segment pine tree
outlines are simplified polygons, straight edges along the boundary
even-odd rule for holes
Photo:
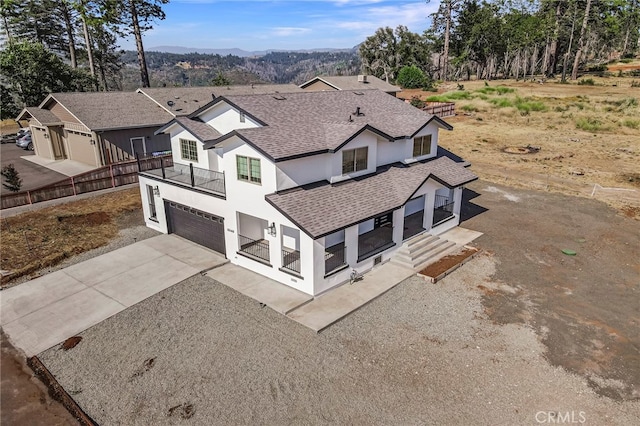
[[[6,183],[3,183],[3,186],[7,189],[12,192],[19,192],[22,185],[22,179],[19,177],[19,173],[11,162],[0,170],[0,175],[5,178]]]

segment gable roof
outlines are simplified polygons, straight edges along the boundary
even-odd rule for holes
[[[62,124],[61,120],[54,114],[50,110],[44,109],[37,107],[25,107],[21,112],[16,118],[16,121],[31,118],[36,120],[39,124],[44,126],[51,125]]]
[[[450,125],[438,117],[431,115],[379,90],[367,90],[362,92],[344,91],[307,92],[285,94],[281,96],[260,95],[244,96],[231,96],[220,98],[218,102],[227,102],[255,117],[266,125],[264,127],[233,130],[219,140],[205,144],[205,149],[213,147],[218,143],[232,136],[237,135],[273,161],[282,161],[295,157],[336,151],[355,136],[367,129],[388,140],[402,139],[412,137],[429,123],[434,121],[446,129],[453,129]],[[361,115],[355,113],[359,107]]]
[[[266,200],[312,238],[316,239],[355,224],[396,209],[404,205],[427,180],[431,178],[450,188],[457,187],[476,180],[477,176],[463,166],[446,157],[440,157],[429,161],[416,163],[408,166],[398,163],[380,167],[376,173],[335,184],[325,182],[308,185],[277,193],[267,195]]]
[[[354,90],[377,89],[389,93],[393,93],[400,92],[402,89],[374,76],[368,75],[363,77],[367,80],[365,81],[359,81],[360,76],[318,76],[300,85],[303,89],[319,81],[321,81],[339,90]]]
[[[170,127],[177,124],[197,138],[202,143],[215,140],[223,136],[219,132],[212,127],[201,121],[196,119],[192,119],[181,116],[174,118],[174,119],[157,130],[154,134],[158,134],[162,133]]]
[[[88,128],[94,131],[103,131],[132,128],[160,126],[171,120],[172,116],[145,96],[135,92],[67,92],[50,94],[39,107],[45,109],[54,102],[59,103]]]
[[[217,86],[189,87],[140,88],[136,91],[143,94],[168,112],[175,116],[188,115],[208,104],[213,100],[221,96],[232,95],[241,95],[275,93],[285,93],[302,91],[302,89],[293,84],[255,84],[253,85]]]

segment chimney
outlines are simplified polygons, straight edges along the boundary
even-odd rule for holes
[[[358,75],[358,82],[365,83],[367,83],[367,76],[365,75]]]

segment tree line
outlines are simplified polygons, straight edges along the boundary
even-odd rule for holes
[[[470,79],[473,74],[479,79],[551,77],[558,76],[564,81],[568,78],[575,80],[586,64],[602,64],[614,59],[629,58],[636,56],[640,46],[640,0],[442,0],[437,11],[431,16],[433,25],[422,34],[411,33],[405,26],[380,28],[359,47],[364,70],[383,79],[395,80],[403,66],[414,66],[423,71],[428,78],[436,80]]]
[[[83,90],[121,90],[122,53],[116,43],[118,37],[133,37],[136,43],[140,82],[143,87],[148,87],[150,82],[141,34],[152,28],[152,22],[166,18],[161,6],[169,0],[1,0],[0,19],[5,45],[0,55],[2,102],[2,118],[15,116],[21,107],[38,105],[49,92]]]

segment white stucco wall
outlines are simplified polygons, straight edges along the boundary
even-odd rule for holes
[[[176,125],[170,129],[172,155],[174,163],[187,166],[192,162],[194,167],[205,169],[215,170],[217,169],[210,164],[210,154],[209,150],[204,150],[203,145],[194,135],[181,127]],[[182,158],[180,143],[180,139],[190,140],[196,142],[198,161],[186,160]]]
[[[277,169],[276,173],[277,187],[279,191],[307,184],[329,179],[330,177],[332,154],[323,154],[300,158],[276,163]]]
[[[214,128],[223,135],[237,129],[260,127],[258,123],[245,116],[245,122],[240,122],[240,112],[225,102],[222,102],[199,114],[200,119]]]

